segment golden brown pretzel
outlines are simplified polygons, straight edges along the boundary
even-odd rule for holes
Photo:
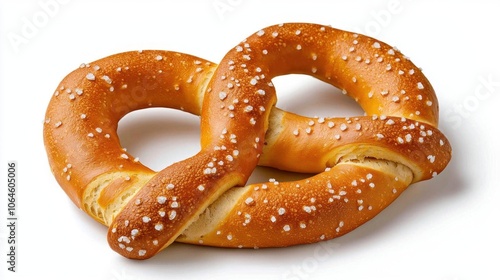
[[[438,103],[431,85],[418,68],[397,50],[375,39],[321,25],[292,23],[268,27],[250,36],[231,50],[218,65],[190,55],[165,51],[145,51],[121,53],[82,66],[68,75],[60,84],[48,106],[44,130],[44,139],[51,168],[58,182],[75,204],[101,223],[109,226],[108,241],[113,249],[127,258],[143,259],[151,257],[174,241],[226,247],[276,247],[326,240],[345,234],[373,217],[387,206],[411,183],[431,178],[443,170],[451,158],[451,148],[446,138],[438,129]],[[201,115],[201,152],[155,173],[121,148],[116,131],[118,120],[130,111],[151,107],[170,107]],[[271,78],[290,73],[307,74],[334,85],[356,100],[366,112],[366,116],[346,118],[307,118],[274,108],[276,97]],[[257,164],[293,171],[319,173],[311,178],[294,182],[269,182],[242,187]]]

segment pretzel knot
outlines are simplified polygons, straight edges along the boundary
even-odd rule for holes
[[[109,226],[108,241],[113,250],[128,258],[143,259],[151,257],[174,241],[224,247],[276,247],[315,242],[340,236],[356,228],[376,215],[398,197],[410,184],[431,178],[443,170],[451,158],[451,148],[447,139],[438,129],[438,103],[431,85],[418,68],[397,50],[376,39],[315,24],[288,23],[265,28],[250,36],[228,52],[219,64],[185,54],[166,51],[144,51],[120,53],[82,66],[68,75],[60,84],[48,106],[44,128],[44,139],[51,169],[58,182],[74,203],[98,221]],[[201,151],[195,155],[155,173],[121,148],[116,130],[119,119],[131,111],[151,107],[170,107],[201,116]],[[278,109],[272,78],[291,73],[309,75],[335,86],[357,101],[365,112],[365,116],[342,118],[304,117]],[[290,182],[274,181],[244,186],[257,164],[292,171],[318,174],[307,179]]]

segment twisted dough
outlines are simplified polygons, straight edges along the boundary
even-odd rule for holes
[[[113,249],[127,258],[142,259],[149,258],[175,241],[225,247],[278,247],[330,239],[347,233],[373,217],[387,206],[412,183],[431,178],[443,170],[451,158],[451,148],[446,138],[438,129],[438,103],[431,85],[418,68],[397,50],[375,39],[321,25],[292,23],[264,28],[236,46],[217,64],[186,54],[164,51],[144,51],[116,54],[82,66],[65,77],[54,94],[47,109],[44,131],[44,139],[51,169],[58,182],[74,203],[98,221],[109,226],[108,241]],[[151,107],[170,107],[201,116],[201,152],[156,173],[143,165],[121,147],[116,131],[118,120],[131,111]],[[276,97],[271,78],[290,73],[307,74],[340,88],[365,110],[366,116],[346,118],[312,118],[299,116],[274,107]],[[293,171],[320,173],[307,179],[293,182],[268,182],[242,187],[257,164]]]

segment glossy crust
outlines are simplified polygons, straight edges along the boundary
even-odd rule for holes
[[[315,24],[291,23],[268,27],[255,33],[236,46],[217,64],[190,55],[165,51],[144,51],[116,54],[82,66],[68,75],[60,84],[48,106],[44,128],[44,139],[51,169],[58,182],[74,203],[98,221],[109,226],[108,239],[110,247],[127,258],[142,259],[151,257],[174,241],[228,247],[276,247],[327,240],[349,232],[373,217],[387,206],[412,183],[432,178],[445,168],[451,157],[451,147],[445,136],[438,129],[438,102],[431,85],[419,69],[397,50],[376,39]],[[119,119],[131,111],[151,107],[169,107],[200,115],[202,136],[200,152],[157,173],[146,167],[121,148],[116,131]],[[275,108],[276,96],[271,78],[292,73],[307,74],[331,84],[356,100],[366,112],[366,116],[346,118],[307,118]],[[292,182],[270,182],[243,187],[257,164],[293,171],[320,173],[308,179]]]

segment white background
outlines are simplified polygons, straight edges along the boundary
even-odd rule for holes
[[[498,256],[500,249],[500,222],[498,174],[498,107],[500,100],[500,82],[498,29],[500,22],[495,1],[418,1],[401,0],[353,1],[305,1],[223,0],[185,1],[82,1],[70,0],[2,1],[0,5],[0,211],[1,279],[104,279],[108,280],[191,279],[428,279],[452,280],[473,279],[500,279]],[[46,107],[53,92],[62,78],[81,64],[118,52],[141,49],[161,49],[185,52],[216,62],[232,47],[249,35],[268,25],[297,21],[325,24],[370,35],[397,47],[423,69],[438,94],[441,112],[440,128],[451,141],[454,152],[452,161],[443,173],[432,180],[413,185],[394,203],[374,219],[347,235],[327,242],[281,249],[233,250],[175,244],[150,260],[136,261],[125,259],[109,249],[106,240],[106,228],[95,222],[74,206],[59,187],[50,172],[42,140],[42,125]],[[157,170],[193,154],[198,150],[198,117],[164,109],[151,109],[126,116],[120,123],[119,132],[123,144],[144,163]],[[306,115],[342,116],[360,114],[359,107],[339,94],[337,90],[310,78],[286,76],[275,79],[280,107]],[[7,272],[6,182],[7,162],[14,159],[18,165],[17,213],[18,219],[17,240],[18,244],[16,273]],[[260,168],[252,180],[284,175]],[[181,143],[184,150],[170,148]],[[317,98],[305,98],[305,92]]]

